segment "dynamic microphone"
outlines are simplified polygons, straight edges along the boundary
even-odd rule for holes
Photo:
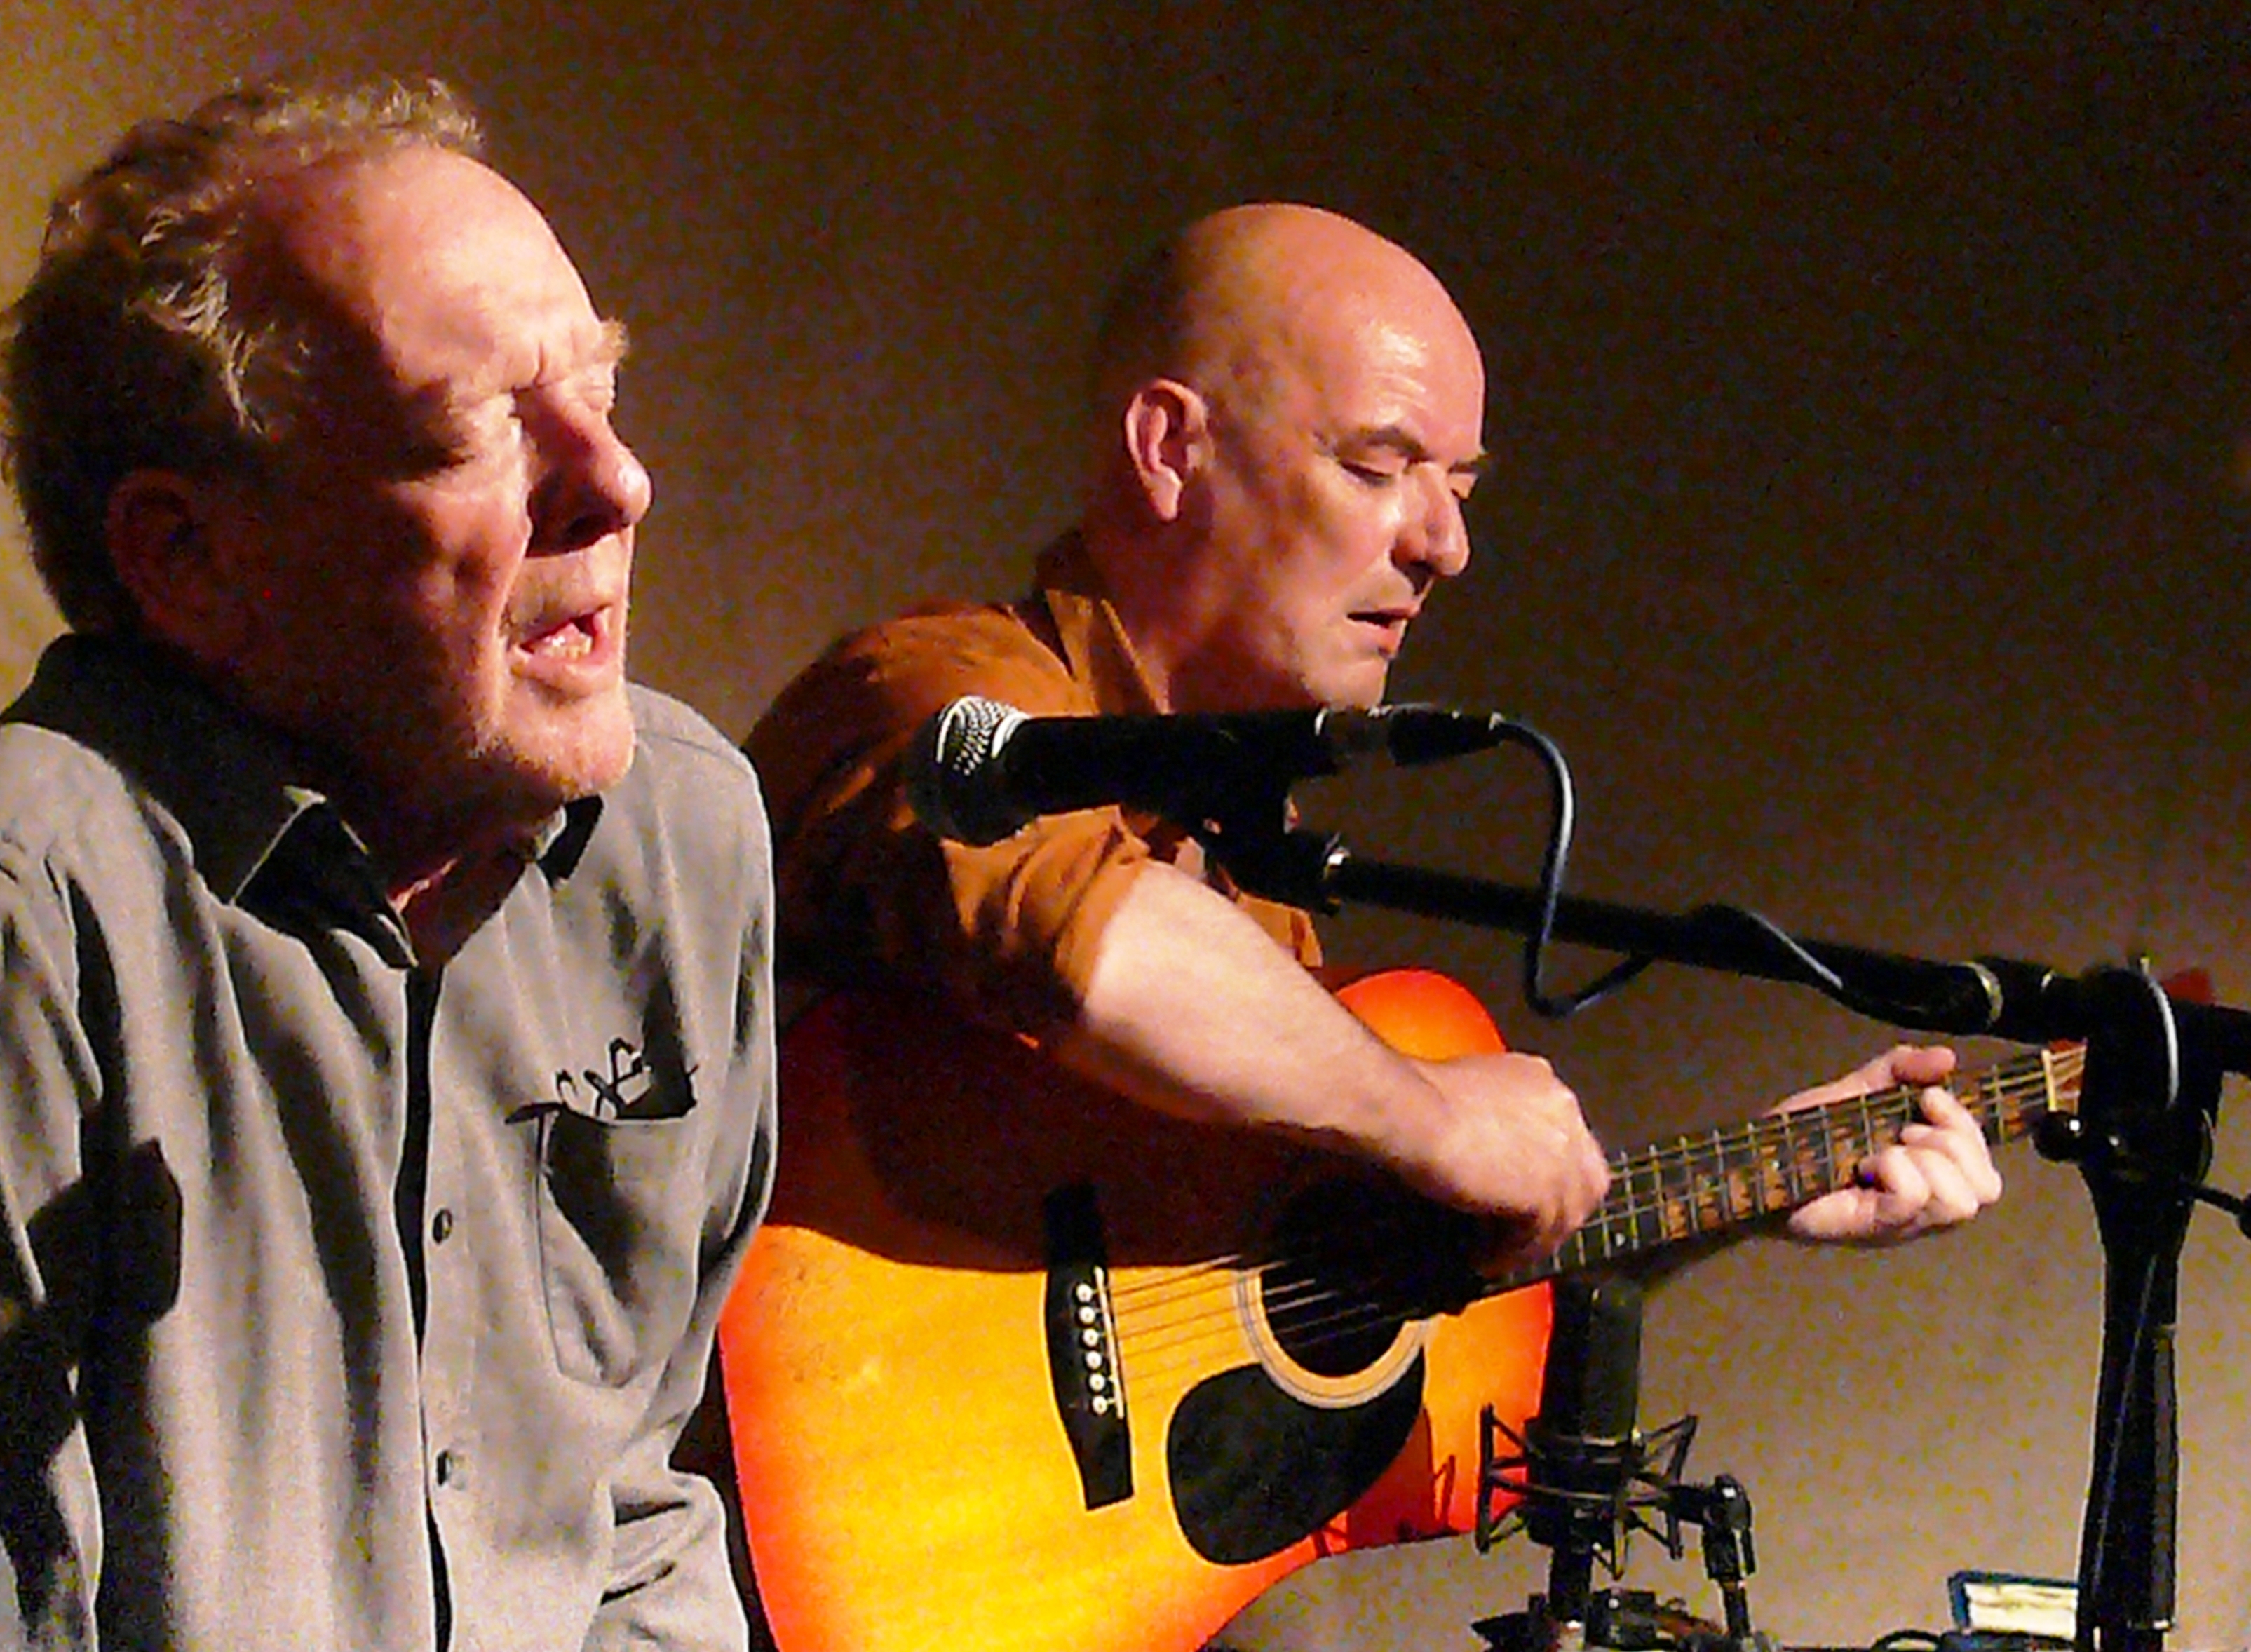
[[[1636,1424],[1640,1356],[1641,1291],[1629,1278],[1567,1276],[1555,1282],[1540,1412],[1525,1426],[1525,1529],[1532,1538],[1552,1550],[1545,1616],[1552,1625],[1584,1624],[1590,1608],[1594,1557],[1599,1552],[1615,1560],[1623,1539],[1626,1500],[1643,1469],[1644,1442]]]
[[[1140,807],[1195,826],[1248,790],[1264,786],[1283,792],[1295,780],[1338,774],[1361,757],[1379,753],[1401,767],[1429,763],[1493,748],[1516,727],[1501,716],[1411,703],[1361,709],[1097,716],[1034,716],[995,701],[970,695],[955,701],[926,721],[906,758],[906,794],[918,820],[942,837],[980,847],[1002,840],[1038,817],[1116,804]]]

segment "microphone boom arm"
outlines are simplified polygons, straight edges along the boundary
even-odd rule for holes
[[[1552,938],[1635,957],[1815,988],[1855,1009],[1897,1026],[1950,1036],[1991,1036],[2030,1044],[2090,1040],[2112,1014],[2113,1002],[2096,971],[2078,978],[2042,964],[1991,957],[1948,962],[1832,942],[1794,939],[1743,909],[1713,904],[1673,913],[1563,895],[1553,902]],[[1335,913],[1349,902],[1515,933],[1528,933],[1540,918],[1541,891],[1453,873],[1356,857],[1334,836],[1300,827],[1284,828],[1269,838],[1238,828],[1207,836],[1207,847],[1244,889],[1312,911]],[[2175,1001],[2171,1011],[2183,1032],[2225,1071],[2251,1075],[2251,1013],[2226,1006]]]

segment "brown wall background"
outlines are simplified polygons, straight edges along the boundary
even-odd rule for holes
[[[21,282],[46,193],[129,118],[190,100],[232,74],[305,64],[443,73],[487,107],[500,160],[551,212],[603,303],[634,326],[627,425],[659,480],[635,621],[637,671],[739,731],[828,634],[930,593],[1014,589],[1036,543],[1070,515],[1077,350],[1110,271],[1178,218],[1241,197],[1311,198],[1357,215],[1417,249],[1455,289],[1487,348],[1496,468],[1472,511],[1480,558],[1421,629],[1396,695],[1520,713],[1562,744],[1580,786],[1575,891],[1666,910],[1728,900],[1811,937],[1944,957],[1996,952],[2076,969],[2134,953],[2210,969],[2221,1002],[2251,1002],[2243,466],[2237,453],[2250,76],[2245,24],[2137,5],[1935,9],[1308,4],[726,5],[630,0],[599,8],[404,0],[8,0],[0,9],[0,281]],[[2072,1575],[2088,1455],[2102,1258],[2076,1173],[2012,1148],[2005,1206],[1962,1236],[1885,1256],[1742,1248],[1669,1286],[1650,1310],[1644,1420],[1703,1419],[1691,1471],[1740,1477],[1757,1508],[1754,1614],[1787,1642],[1845,1643],[1945,1621],[1944,1577],[1962,1566]],[[1484,992],[1517,1044],[1553,1052],[1616,1142],[1738,1118],[1889,1039],[1802,991],[1667,969],[1562,1027],[1524,1012],[1513,939],[1359,912],[1333,928],[1339,954],[1440,964]],[[2245,1241],[2211,1215],[2193,1230],[2182,1272],[2180,1646],[2251,1642]],[[1252,1609],[1236,1639],[1264,1649],[1474,1648],[1470,1619],[1522,1606],[1546,1559],[1522,1542],[1486,1556],[1460,1543],[1320,1565]],[[1528,771],[1500,761],[1316,789],[1305,801],[1360,854],[1530,881],[1543,806]],[[11,527],[0,548],[0,677],[12,688],[53,625]],[[1640,1542],[1626,1579],[1718,1611],[1694,1556],[1676,1566]],[[2222,1102],[2217,1180],[2251,1181],[2234,1085]]]

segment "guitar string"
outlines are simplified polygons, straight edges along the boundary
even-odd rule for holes
[[[1516,1289],[1555,1274],[1631,1254],[1655,1243],[1696,1236],[1755,1216],[1776,1213],[1852,1183],[1858,1158],[1837,1151],[1851,1138],[1831,1129],[1815,1134],[1802,1129],[1803,1111],[1764,1121],[1731,1140],[1690,1140],[1635,1165],[1620,1197],[1610,1202],[1599,1219],[1583,1227],[1551,1261],[1494,1279],[1493,1290]],[[2052,1063],[2035,1058],[2019,1069],[1978,1075],[1966,1100],[1989,1140],[2004,1141],[2024,1135],[2040,1113],[2075,1102],[2082,1057],[2076,1050]],[[1860,1109],[1865,1120],[1880,1120],[1887,1134],[1916,1114],[1914,1106],[1893,1107],[1888,1097],[1869,1097]],[[1734,1163],[1734,1155],[1747,1147],[1750,1163]],[[1715,1175],[1700,1175],[1707,1165],[1717,1166]]]
[[[1615,1259],[1617,1229],[1627,1227],[1625,1251],[1710,1230],[1751,1216],[1775,1213],[1818,1194],[1807,1192],[1808,1150],[1819,1153],[1831,1167],[1820,1191],[1850,1185],[1852,1170],[1835,1157],[1839,1132],[1828,1129],[1809,1140],[1800,1121],[1803,1113],[1827,1121],[1846,1111],[1860,1112],[1868,1125],[1893,1128],[1918,1115],[1917,1087],[1901,1087],[1757,1120],[1735,1131],[1687,1136],[1614,1160],[1612,1172],[1624,1184],[1563,1248],[1584,1264],[1590,1231],[1601,1235],[1602,1260]],[[1266,1275],[1293,1262],[1237,1254],[1114,1289],[1113,1305],[1121,1336],[1144,1375],[1163,1373],[1167,1357],[1216,1335],[1236,1339],[1237,1280],[1247,1273],[1257,1275],[1267,1316],[1290,1315],[1290,1343],[1312,1353],[1387,1324],[1397,1329],[1410,1318],[1391,1303],[1323,1284],[1317,1279],[1278,1289],[1265,1286]],[[2019,1133],[2032,1102],[2074,1092],[2083,1053],[2070,1049],[2041,1062],[2036,1057],[1981,1073],[1964,1100],[1988,1135]],[[1728,1169],[1730,1151],[1791,1146],[1796,1181],[1770,1164],[1748,1167],[1763,1173],[1747,1182],[1743,1168]],[[1560,1256],[1531,1274],[1480,1281],[1479,1296],[1518,1289],[1573,1266]],[[1698,1199],[1666,1183],[1667,1171],[1693,1171],[1710,1163],[1717,1185]],[[1685,1232],[1661,1226],[1655,1238],[1644,1233],[1643,1219],[1653,1213],[1662,1221],[1668,1206]],[[1378,1223],[1370,1236],[1408,1231],[1403,1223]],[[1333,1304],[1333,1311],[1309,1318],[1306,1310]]]
[[[1610,1250],[1618,1228],[1627,1228],[1630,1245],[1687,1236],[1697,1229],[1734,1218],[1742,1206],[1756,1215],[1805,1196],[1808,1185],[1826,1188],[1845,1183],[1842,1174],[1818,1175],[1817,1150],[1825,1157],[1833,1151],[1833,1144],[1792,1142],[1804,1132],[1763,1128],[1742,1133],[1733,1143],[1696,1137],[1618,1164],[1618,1190],[1583,1234],[1593,1232]],[[1742,1182],[1741,1172],[1727,1176],[1727,1154],[1738,1146],[1757,1150],[1778,1145],[1790,1150],[1795,1177],[1787,1171],[1765,1178],[1769,1191],[1758,1198],[1734,1192],[1724,1184]],[[1722,1185],[1699,1199],[1666,1175],[1668,1168],[1693,1165],[1699,1158],[1714,1160],[1722,1173]],[[1319,1285],[1266,1289],[1267,1304],[1285,1311],[1320,1299]],[[1199,1289],[1192,1282],[1183,1294],[1179,1276],[1119,1290],[1119,1301],[1162,1290],[1194,1297]],[[1867,1110],[1890,1123],[1904,1122],[1905,1112],[1876,1104]],[[1664,1213],[1673,1206],[1673,1220],[1651,1236],[1645,1218]],[[1378,1240],[1400,1230],[1394,1224],[1378,1224],[1370,1235]],[[1209,1272],[1247,1259],[1239,1257],[1209,1264]],[[1995,1098],[2004,1108],[2009,1097],[2003,1092]]]
[[[1632,1219],[1628,1248],[1638,1248],[1645,1238],[1641,1218],[1667,1204],[1680,1205],[1677,1191],[1663,1186],[1663,1168],[1667,1163],[1687,1164],[1698,1158],[1716,1158],[1723,1172],[1729,1146],[1787,1144],[1797,1131],[1772,1129],[1777,1119],[1739,1133],[1733,1144],[1722,1140],[1716,1154],[1707,1138],[1690,1138],[1644,1156],[1641,1163],[1620,1166],[1628,1172],[1623,1198],[1610,1200],[1599,1220],[1606,1247],[1624,1217]],[[1264,1290],[1264,1302],[1269,1312],[1299,1313],[1292,1328],[1298,1345],[1314,1351],[1342,1336],[1357,1336],[1382,1325],[1400,1326],[1406,1318],[1391,1304],[1319,1286],[1301,1284],[1293,1289]],[[1235,1277],[1231,1275],[1222,1289],[1213,1294],[1195,1287],[1170,1294],[1174,1306],[1192,1306],[1202,1296],[1201,1310],[1156,1323],[1158,1335],[1172,1333],[1165,1342],[1145,1331],[1140,1337],[1139,1357],[1144,1359],[1197,1338],[1205,1331],[1222,1331],[1233,1337]],[[1990,1105],[2005,1128],[2012,1089],[2035,1097],[2046,1082],[2015,1082],[2005,1078],[2000,1084],[1983,1083],[1984,1094],[1970,1099]],[[1779,1206],[1780,1195],[1763,1200],[1722,1195],[1700,1201],[1698,1220],[1707,1220],[1714,1210],[1731,1219],[1738,1205],[1749,1205],[1756,1213]],[[1890,1115],[1886,1123],[1904,1122],[1906,1111],[1886,1104],[1892,1097],[1866,1098],[1860,1109],[1874,1116]],[[1150,1317],[1148,1310],[1162,1305],[1144,1302],[1126,1303],[1119,1310],[1121,1319]],[[1302,1310],[1330,1300],[1341,1306],[1325,1318],[1305,1319]],[[1651,1178],[1650,1199],[1645,1204],[1633,1183],[1637,1173]],[[1803,1162],[1794,1192],[1804,1193]],[[1197,1270],[1206,1275],[1222,1270],[1220,1263]],[[1136,1294],[1130,1286],[1120,1291],[1120,1298]]]
[[[1722,1181],[1741,1181],[1741,1169],[1728,1174],[1728,1158],[1735,1151],[1794,1146],[1790,1164],[1803,1174],[1813,1152],[1832,1148],[1832,1142],[1808,1138],[1792,1116],[1777,1116],[1742,1128],[1733,1136],[1693,1135],[1612,1159],[1615,1190],[1587,1227],[1612,1226],[1682,1199],[1684,1191],[1666,1172],[1696,1168],[1702,1160],[1716,1164]],[[1287,1257],[1257,1257],[1236,1252],[1118,1289],[1116,1300],[1155,1295],[1209,1273],[1239,1274],[1247,1267],[1287,1263]],[[2005,1129],[2008,1103],[2020,1096],[2037,1100],[2047,1086],[2040,1077],[2012,1075],[1969,1099],[1997,1110]],[[1871,1127],[1906,1123],[1911,1091],[1874,1093],[1864,1102]],[[1722,1220],[1739,1205],[1749,1206],[1751,1215],[1772,1213],[1750,1200],[1728,1199],[1723,1187],[1711,1191],[1698,1203],[1707,1211],[1725,1204]],[[1378,1237],[1408,1230],[1396,1222],[1384,1222],[1372,1230]],[[1830,1107],[1849,1107],[1864,1101],[1857,1096]],[[1645,1202],[1642,1197],[1644,1181],[1652,1182]],[[1836,1185],[1850,1185],[1841,1170]],[[1984,1120],[1990,1130],[1996,1119]],[[1690,1237],[1690,1232],[1666,1237]]]
[[[1382,1331],[1387,1346],[1410,1321],[1427,1317],[1395,1300],[1362,1291],[1301,1282],[1278,1289],[1263,1282],[1259,1309],[1269,1322],[1282,1321],[1288,1328],[1276,1340],[1314,1360],[1347,1341]],[[1240,1309],[1235,1280],[1171,1302],[1170,1311],[1137,1312],[1132,1305],[1119,1312],[1120,1334],[1133,1368],[1146,1372],[1175,1350],[1190,1353],[1216,1339],[1232,1347],[1240,1342]],[[1583,1243],[1551,1267],[1515,1280],[1505,1280],[1479,1294],[1490,1295],[1534,1283],[1555,1272],[1638,1248],[1647,1234],[1623,1233],[1624,1224],[1616,1217],[1600,1232],[1604,1241],[1591,1247]],[[1716,1225],[1713,1206],[1693,1219],[1674,1216],[1671,1231]]]
[[[1725,1182],[1742,1183],[1741,1172],[1724,1176],[1726,1152],[1735,1145],[1789,1144],[1788,1133],[1763,1130],[1745,1134],[1715,1153],[1707,1141],[1693,1140],[1688,1153],[1675,1148],[1647,1156],[1639,1165],[1622,1165],[1620,1191],[1581,1234],[1591,1235],[1607,1255],[1615,1254],[1623,1227],[1625,1249],[1636,1249],[1658,1240],[1679,1238],[1735,1219],[1743,1208],[1754,1214],[1768,1213],[1815,1195],[1807,1192],[1811,1158],[1800,1153],[1797,1177],[1767,1178],[1766,1191],[1756,1196],[1721,1189],[1698,1200],[1666,1184],[1665,1166],[1703,1158],[1719,1162]],[[1270,1313],[1298,1313],[1331,1299],[1344,1304],[1340,1313],[1327,1319],[1300,1320],[1292,1327],[1301,1337],[1332,1330],[1354,1335],[1375,1324],[1401,1322],[1404,1317],[1393,1303],[1328,1288],[1317,1282],[1278,1288],[1265,1282],[1265,1272],[1288,1263],[1261,1263],[1262,1300]],[[1174,1306],[1205,1303],[1201,1312],[1177,1319],[1175,1327],[1193,1331],[1198,1320],[1234,1321],[1231,1305],[1238,1268],[1215,1298],[1195,1282],[1181,1289],[1178,1278],[1158,1282]],[[1840,1172],[1818,1176],[1811,1185],[1825,1191],[1850,1180]],[[1904,1111],[1880,1106],[1868,1109],[1888,1124],[1904,1121]],[[1654,1213],[1663,1218],[1669,1206],[1672,1216],[1652,1235],[1644,1219]],[[1125,1303],[1125,1313],[1162,1306],[1146,1301]],[[1994,1094],[1994,1104],[2005,1110],[2011,1096],[2004,1090]],[[1378,1224],[1372,1237],[1399,1231],[1394,1225]],[[1225,1266],[1216,1262],[1198,1271],[1208,1275]],[[1515,1288],[1515,1280],[1503,1280],[1494,1289]],[[1119,1292],[1121,1300],[1136,1294],[1130,1286]],[[1583,1238],[1577,1247],[1583,1261],[1588,1244]]]

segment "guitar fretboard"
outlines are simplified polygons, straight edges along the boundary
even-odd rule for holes
[[[1610,1158],[1611,1184],[1603,1206],[1548,1260],[1491,1281],[1493,1289],[1508,1289],[1724,1230],[1790,1210],[1853,1184],[1860,1163],[1919,1117],[1918,1087],[1901,1086],[1758,1118],[1742,1125],[1689,1135]],[[2023,1137],[2045,1114],[2074,1109],[2082,1077],[2084,1049],[2071,1047],[2026,1054],[1952,1082],[1951,1088],[1978,1122],[1989,1144]]]

